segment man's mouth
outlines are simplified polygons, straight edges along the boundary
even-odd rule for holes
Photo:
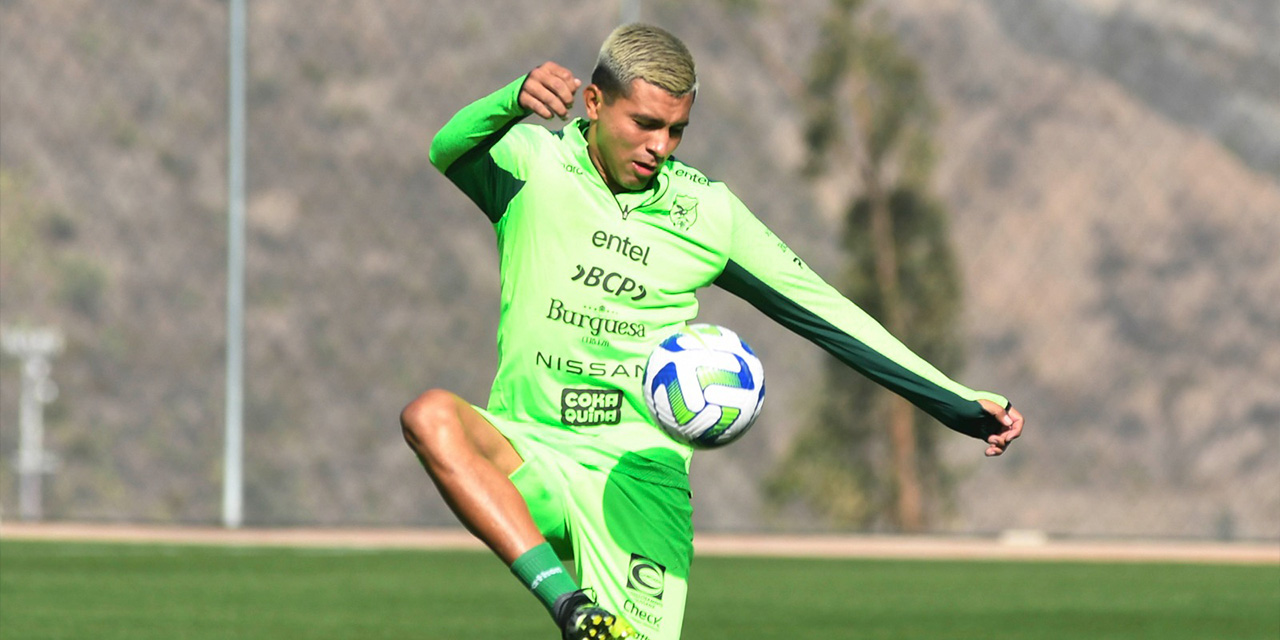
[[[657,166],[637,161],[633,161],[632,164],[638,174],[643,177],[650,177],[655,171]]]

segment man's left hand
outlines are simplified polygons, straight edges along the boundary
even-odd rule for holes
[[[1018,410],[1011,407],[1007,410],[995,403],[987,400],[979,400],[979,402],[986,411],[996,418],[1003,428],[1000,432],[987,437],[986,441],[988,445],[985,454],[989,457],[1002,455],[1013,440],[1020,436],[1023,428],[1024,421],[1023,417]]]

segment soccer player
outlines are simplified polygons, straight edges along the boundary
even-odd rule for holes
[[[683,42],[659,28],[638,24],[619,27],[605,40],[589,85],[551,61],[459,111],[433,139],[430,161],[477,205],[496,229],[501,274],[498,367],[487,406],[482,409],[443,389],[428,390],[409,404],[400,415],[404,436],[460,522],[495,552],[546,607],[565,638],[678,639],[683,621],[693,537],[688,475],[691,448],[664,435],[647,414],[641,388],[646,358],[656,344],[697,315],[696,289],[715,284],[739,296],[879,383],[909,399],[952,429],[985,441],[987,455],[1000,455],[1022,431],[1023,417],[1000,395],[967,389],[927,364],[816,275],[722,184],[672,156],[687,128],[698,86],[693,61]],[[520,122],[530,114],[566,120],[581,87],[586,114],[555,130]],[[579,582],[565,570],[562,560],[573,559]]]

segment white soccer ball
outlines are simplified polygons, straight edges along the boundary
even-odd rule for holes
[[[763,365],[750,348],[736,333],[723,327],[707,324],[694,324],[668,337],[655,348],[647,361],[644,383],[644,396],[650,412],[657,423],[671,437],[699,448],[713,448],[728,444],[743,435],[759,415],[765,394]]]

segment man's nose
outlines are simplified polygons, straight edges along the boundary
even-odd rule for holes
[[[668,153],[671,141],[670,135],[664,131],[653,132],[648,141],[648,151],[655,156],[659,158],[665,158]]]

